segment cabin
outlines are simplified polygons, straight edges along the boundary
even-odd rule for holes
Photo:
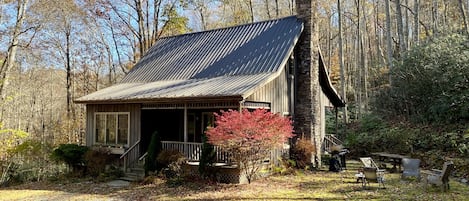
[[[302,99],[299,89],[303,82],[299,82],[298,71],[300,61],[297,55],[300,50],[298,46],[300,37],[304,30],[304,21],[294,15],[290,17],[206,31],[161,38],[148,51],[133,68],[119,83],[79,98],[74,102],[86,104],[86,145],[106,147],[123,160],[124,167],[130,167],[145,155],[153,132],[157,131],[161,136],[164,149],[178,149],[191,161],[196,161],[200,158],[201,138],[208,125],[214,125],[214,113],[223,110],[237,110],[263,108],[285,116],[291,116],[296,122],[295,116],[296,106]],[[339,108],[345,104],[332,86],[319,51],[312,55],[319,60],[318,66],[312,68],[319,79],[316,85],[320,87],[319,99],[322,110],[315,116],[322,119],[321,128],[324,136],[324,106],[331,105]],[[226,155],[219,154],[219,161],[227,161]]]

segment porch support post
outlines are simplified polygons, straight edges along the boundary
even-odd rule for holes
[[[240,101],[239,102],[239,112],[241,112],[243,110],[244,106],[245,99],[244,99]]]
[[[188,142],[188,138],[187,127],[188,126],[187,123],[187,103],[185,103],[184,106],[184,142]]]

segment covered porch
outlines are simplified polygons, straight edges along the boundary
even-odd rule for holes
[[[264,102],[227,100],[220,101],[193,103],[150,103],[142,104],[140,122],[140,138],[122,154],[120,158],[124,160],[124,170],[132,166],[145,158],[152,134],[157,131],[162,143],[163,150],[176,150],[183,154],[189,162],[198,162],[201,156],[202,144],[202,137],[207,128],[214,125],[214,114],[220,111],[264,108],[270,111],[270,103]],[[220,148],[215,147],[217,163],[222,163],[229,164],[233,162],[229,153],[224,152]]]

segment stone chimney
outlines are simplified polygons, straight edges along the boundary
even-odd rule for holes
[[[312,164],[316,167],[321,166],[321,145],[323,137],[321,132],[320,91],[319,77],[318,36],[317,11],[318,5],[317,1],[311,0],[296,0],[296,5],[297,17],[304,22],[304,29],[300,37],[295,50],[297,63],[296,72],[296,97],[294,110],[294,129],[298,135],[302,135],[311,140],[312,144],[316,147],[316,153],[311,159]]]

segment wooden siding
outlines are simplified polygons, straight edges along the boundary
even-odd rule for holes
[[[254,101],[267,102],[271,103],[271,112],[276,113],[284,114],[285,113],[292,114],[292,111],[290,111],[290,99],[288,87],[289,83],[287,78],[286,67],[282,71],[281,75],[258,90],[245,99],[249,101]]]
[[[86,127],[86,145],[91,147],[94,143],[94,114],[97,112],[129,112],[130,114],[129,119],[130,117],[130,129],[129,131],[130,135],[128,143],[127,148],[131,146],[140,139],[141,125],[140,126],[141,119],[140,121],[141,115],[141,104],[102,104],[98,105],[92,104],[88,104],[86,107],[87,114]]]

